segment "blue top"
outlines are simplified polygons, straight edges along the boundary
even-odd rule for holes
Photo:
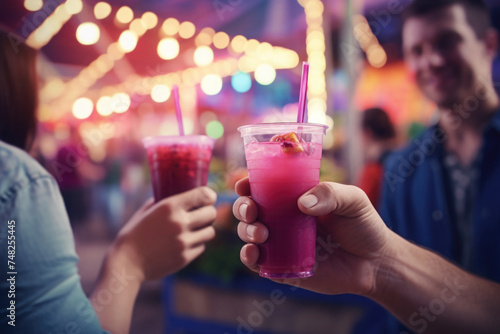
[[[40,165],[25,152],[12,146],[0,141],[0,333],[103,333],[95,312],[82,289],[77,271],[77,257],[68,217],[56,182]],[[14,312],[6,309],[15,301],[15,322],[8,316]],[[9,259],[8,246],[14,244],[15,243],[15,255],[11,246]],[[8,323],[15,324],[15,328]]]
[[[459,265],[463,256],[459,230],[454,216],[452,190],[446,183],[443,164],[445,133],[436,125],[431,127],[421,136],[405,148],[391,156],[387,162],[381,201],[380,214],[388,226],[394,231],[410,241],[433,250]],[[500,112],[497,112],[483,133],[483,144],[480,152],[479,173],[475,202],[473,202],[471,235],[469,239],[471,243],[470,265],[465,269],[480,276],[500,282],[500,134]]]

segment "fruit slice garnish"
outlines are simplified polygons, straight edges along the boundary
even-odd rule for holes
[[[277,142],[281,143],[281,146],[284,153],[290,153],[288,154],[304,152],[304,150],[296,133],[295,132],[291,132],[285,134],[273,136],[270,140],[272,142]]]

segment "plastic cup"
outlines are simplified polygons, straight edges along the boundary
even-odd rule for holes
[[[199,135],[191,135],[187,136],[164,136],[148,137],[143,139],[143,143],[147,151],[147,154],[155,200],[157,202],[164,198],[192,189],[196,187],[206,185],[207,181],[212,151],[215,140],[207,136]]]
[[[256,203],[259,211],[258,220],[267,226],[269,233],[267,241],[258,245],[260,249],[260,256],[258,262],[260,269],[260,276],[271,278],[292,278],[312,276],[315,259],[317,218],[302,213],[299,209],[297,202],[299,197],[319,183],[320,167],[322,152],[322,142],[327,126],[318,124],[304,123],[267,123],[265,124],[248,125],[239,128],[244,141],[246,158],[249,176],[251,196]],[[292,132],[296,133],[299,142],[279,141],[270,141],[274,136],[286,134]]]

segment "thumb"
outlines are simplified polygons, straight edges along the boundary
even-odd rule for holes
[[[354,186],[341,184],[332,182],[322,182],[307,192],[298,199],[298,204],[299,208],[303,213],[314,216],[321,216],[329,214],[351,218],[359,217],[369,212],[374,209],[366,194],[360,189]]]

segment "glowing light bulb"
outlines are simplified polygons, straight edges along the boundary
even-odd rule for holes
[[[30,11],[36,11],[40,10],[43,6],[43,4],[42,0],[25,0],[24,3],[25,10],[26,9]]]
[[[129,109],[131,102],[129,95],[125,93],[117,93],[112,96],[113,101],[113,111],[116,113],[123,113],[127,111]]]
[[[275,79],[276,77],[276,73],[275,68],[268,64],[261,64],[256,68],[255,73],[255,78],[258,83],[262,85],[268,85],[272,83]]]
[[[116,16],[117,21],[123,24],[127,24],[127,23],[131,22],[134,17],[134,14],[131,8],[127,6],[123,6],[117,11]]]
[[[179,44],[177,40],[173,38],[163,38],[159,43],[157,49],[158,54],[160,58],[167,60],[173,59],[177,57],[180,49]]]
[[[107,96],[102,96],[104,97],[99,98],[96,104],[96,109],[98,113],[102,116],[108,116],[112,114],[113,112],[113,100],[111,97]]]
[[[158,23],[158,18],[156,14],[152,12],[146,12],[142,15],[141,19],[145,24],[147,29],[153,29]]]
[[[138,40],[137,34],[132,31],[128,30],[121,32],[118,43],[123,52],[128,53],[134,50],[137,44]]]
[[[194,61],[196,65],[202,67],[208,65],[212,63],[214,58],[214,54],[211,48],[207,46],[201,46],[197,48],[196,49],[194,53]]]
[[[204,93],[208,95],[215,95],[219,93],[221,91],[223,83],[222,79],[220,76],[213,74],[209,74],[204,77],[201,82],[201,88]]]
[[[72,108],[72,112],[75,118],[80,119],[85,119],[89,117],[92,113],[93,109],[93,103],[90,99],[86,98],[78,98],[74,103]]]
[[[213,43],[215,47],[219,49],[223,49],[227,47],[229,44],[230,40],[228,35],[224,32],[217,32],[213,37]]]
[[[168,86],[161,84],[154,86],[151,92],[151,97],[155,102],[160,103],[167,101],[171,94],[170,88]]]
[[[191,38],[194,34],[196,30],[195,26],[192,22],[186,21],[184,22],[182,22],[179,27],[179,36],[185,39]]]
[[[89,22],[84,22],[86,23],[81,23],[78,27],[76,31],[76,37],[79,43],[83,45],[91,45],[97,43],[100,37],[100,32],[99,28],[95,23]]]
[[[178,33],[180,24],[178,20],[174,18],[167,18],[162,25],[162,30],[165,34],[169,36],[173,36]]]
[[[111,12],[112,8],[111,7],[108,3],[104,2],[98,2],[94,7],[94,16],[99,20],[103,19],[109,16]]]

